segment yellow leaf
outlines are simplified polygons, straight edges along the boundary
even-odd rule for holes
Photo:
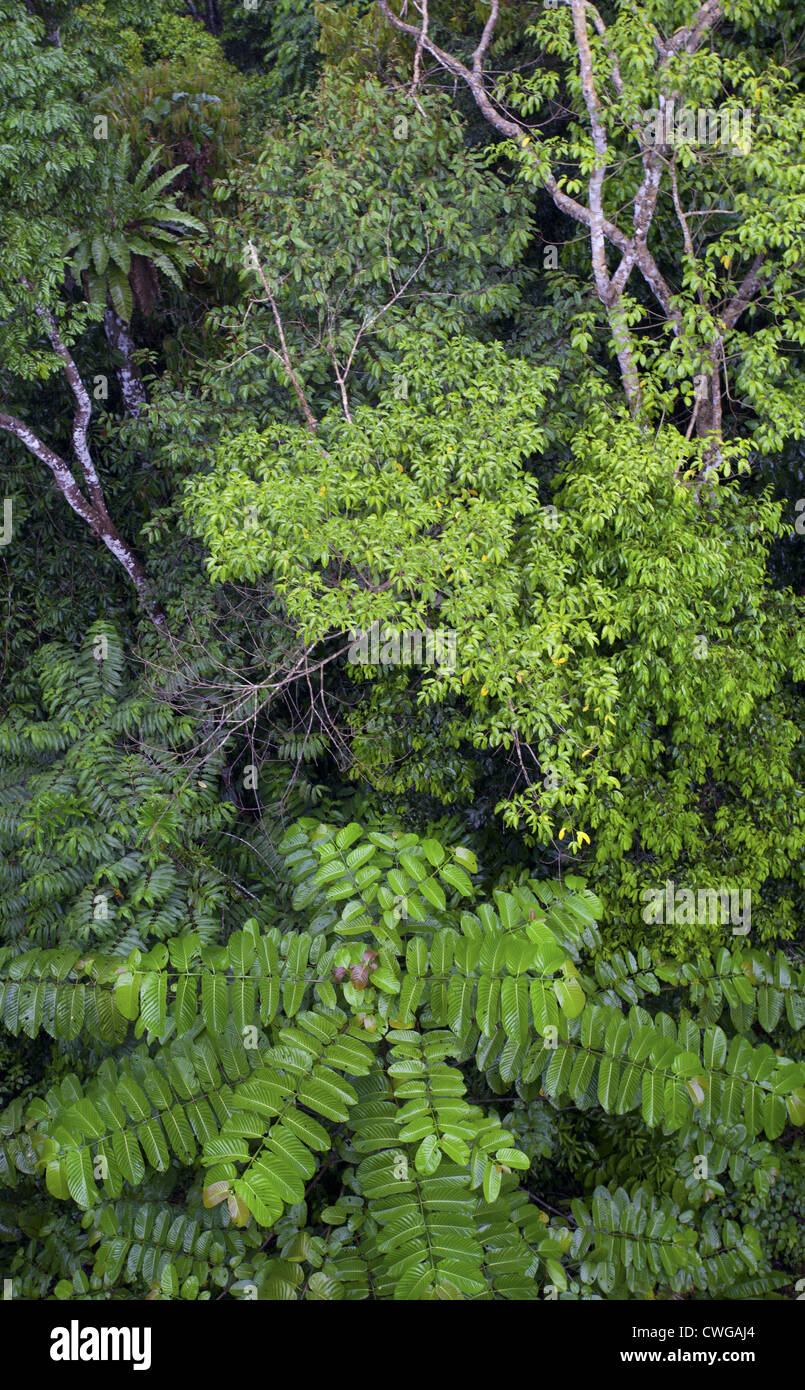
[[[590,838],[587,834],[583,832],[579,832],[578,839],[579,843],[585,843],[590,844]]]
[[[583,752],[581,756],[584,757],[588,756],[588,754],[592,752],[592,748],[589,748]]]
[[[522,675],[521,671],[516,673],[516,678],[518,682],[518,683],[522,683]]]
[[[227,1206],[231,1220],[236,1227],[243,1227],[248,1224],[250,1217],[250,1211],[248,1207],[241,1197],[237,1197],[230,1195],[227,1199]]]
[[[564,827],[560,830],[559,834],[559,838],[560,842],[564,837],[566,833],[566,827]]]
[[[229,1180],[219,1180],[210,1185],[206,1186],[203,1190],[202,1198],[204,1207],[209,1209],[228,1199],[230,1192]]]
[[[699,1105],[703,1104],[705,1097],[705,1093],[700,1083],[703,1078],[696,1077],[686,1081],[685,1085],[695,1105]]]
[[[467,680],[468,680],[469,672],[465,671],[462,676],[462,684],[466,684]]]
[[[481,695],[484,696],[488,694],[488,689],[486,685],[482,685]]]

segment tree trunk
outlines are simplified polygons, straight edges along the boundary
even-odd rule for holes
[[[207,0],[206,13],[206,26],[210,33],[217,36],[220,32],[221,28],[221,19],[220,14],[216,0]]]
[[[147,401],[145,390],[139,371],[133,359],[134,344],[129,325],[120,318],[112,306],[108,305],[104,312],[104,326],[107,339],[111,350],[120,360],[120,365],[116,366],[116,372],[123,398],[125,413],[128,417],[137,418]]]

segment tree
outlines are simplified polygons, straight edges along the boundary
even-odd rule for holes
[[[464,150],[460,127],[443,102],[432,101],[428,112],[419,111],[403,94],[385,92],[377,83],[324,82],[318,95],[313,120],[289,134],[273,136],[257,160],[215,190],[221,209],[211,261],[239,277],[238,298],[211,316],[211,325],[225,329],[229,340],[214,377],[217,400],[224,404],[240,399],[264,409],[268,378],[296,396],[296,407],[313,428],[318,411],[337,401],[349,416],[351,401],[375,393],[383,367],[395,361],[395,342],[403,326],[414,324],[443,338],[472,324],[491,323],[511,313],[520,299],[518,260],[529,235],[524,206],[484,167],[486,161]],[[495,215],[501,200],[508,217],[502,226]]]
[[[692,486],[701,447],[668,425],[647,442],[640,425],[603,399],[591,400],[568,461],[547,489],[541,480],[540,457],[548,446],[549,400],[557,372],[509,357],[501,347],[458,340],[427,352],[419,335],[397,368],[408,384],[408,400],[389,388],[377,406],[323,417],[316,433],[289,426],[242,434],[220,446],[216,470],[189,483],[187,510],[208,551],[212,579],[252,582],[265,575],[304,642],[354,643],[341,692],[354,775],[392,793],[427,790],[456,806],[479,795],[483,753],[495,759],[499,810],[535,844],[594,858],[616,941],[646,933],[645,892],[668,879],[712,888],[741,883],[754,897],[753,931],[763,936],[794,931],[803,887],[795,865],[805,836],[799,802],[787,794],[800,776],[799,739],[788,683],[804,673],[801,598],[767,588],[766,547],[781,530],[780,505],[750,497],[724,482],[706,498]],[[647,924],[667,949],[683,952],[704,935],[723,940],[724,922],[714,919]],[[452,661],[437,652],[406,658],[401,638],[435,631],[451,636]],[[378,651],[357,651],[356,634],[379,630]],[[724,444],[725,459],[741,460],[741,444]]]
[[[484,118],[504,138],[521,179],[546,190],[559,211],[586,231],[595,293],[605,316],[625,398],[633,416],[650,420],[692,404],[686,432],[711,442],[703,457],[705,475],[722,462],[723,402],[738,399],[756,413],[756,439],[774,448],[788,436],[802,437],[802,388],[786,352],[805,340],[801,300],[802,193],[792,160],[803,124],[802,95],[785,65],[768,66],[764,51],[754,45],[755,7],[707,0],[700,7],[618,4],[609,24],[588,0],[562,0],[526,31],[547,62],[527,74],[514,71],[492,85],[485,71],[500,16],[499,0],[491,0],[489,16],[467,62],[432,40],[428,4],[418,3],[420,25],[404,21],[386,0],[377,4],[392,27],[416,41],[417,62],[425,52],[452,77],[465,83]],[[715,47],[728,8],[732,31]],[[634,275],[642,282],[640,300],[627,293]],[[629,231],[623,229],[625,207],[631,208]],[[550,134],[541,134],[543,120],[550,121]],[[567,114],[559,115],[559,92]],[[740,323],[752,318],[754,332]],[[569,164],[574,176],[558,172]]]
[[[123,358],[117,371],[126,412],[136,418],[145,402],[145,390],[133,357],[134,347],[130,325],[134,304],[145,317],[153,312],[158,269],[181,288],[181,271],[190,263],[191,255],[181,239],[184,228],[204,233],[204,226],[163,192],[187,166],[179,165],[148,181],[162,151],[156,147],[131,179],[131,151],[129,138],[124,135],[116,149],[108,147],[95,172],[99,184],[93,218],[66,240],[65,253],[70,253],[70,272],[80,280],[90,305],[102,309],[105,333],[113,355]]]
[[[24,421],[4,411],[0,412],[0,428],[13,436],[37,459],[48,468],[57,487],[73,510],[120,563],[131,581],[144,608],[157,626],[164,626],[164,615],[153,597],[143,564],[127,541],[122,537],[108,511],[103,489],[90,446],[88,433],[92,410],[91,399],[71,353],[61,335],[54,316],[34,297],[34,310],[41,323],[54,355],[59,361],[75,401],[72,429],[73,449],[84,478],[79,482],[69,464],[57,453]],[[36,295],[35,287],[26,281],[26,288],[32,297]]]
[[[93,404],[71,349],[88,325],[87,311],[61,297],[65,270],[63,243],[70,217],[76,214],[82,195],[82,177],[90,174],[98,152],[92,141],[91,126],[79,104],[80,91],[88,79],[87,65],[81,58],[57,48],[41,47],[43,24],[28,17],[20,5],[8,4],[2,9],[3,33],[9,44],[9,64],[5,70],[10,91],[22,90],[25,106],[17,111],[11,98],[4,107],[4,140],[10,153],[7,169],[15,171],[0,182],[0,201],[8,218],[9,241],[0,261],[0,343],[2,354],[0,429],[13,436],[46,469],[67,503],[122,565],[143,606],[159,626],[164,620],[151,592],[141,559],[118,529],[107,508],[104,489],[88,435]],[[18,407],[29,404],[29,384],[40,385],[56,372],[62,373],[73,403],[72,420],[65,433],[70,438],[80,474],[76,473],[54,444],[22,416]]]

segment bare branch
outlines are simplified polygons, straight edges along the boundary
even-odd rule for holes
[[[732,299],[722,313],[721,317],[726,329],[732,328],[751,300],[759,290],[763,277],[763,269],[768,253],[764,251],[758,254],[744,279]]]
[[[107,511],[101,484],[91,456],[88,440],[88,430],[92,412],[91,401],[74,360],[61,338],[53,315],[37,302],[35,311],[45,327],[45,331],[53,349],[62,361],[66,378],[76,400],[76,409],[73,420],[72,433],[73,449],[83,471],[88,491],[94,507],[106,516]]]
[[[640,409],[640,387],[631,352],[631,335],[621,300],[632,270],[636,268],[662,309],[669,326],[679,335],[683,328],[681,313],[672,303],[674,296],[648,247],[648,237],[657,206],[664,162],[660,148],[651,145],[632,121],[630,125],[639,142],[644,175],[633,200],[633,229],[630,237],[605,216],[603,194],[609,155],[606,124],[596,81],[587,23],[588,14],[609,60],[612,85],[619,95],[624,91],[618,57],[601,14],[592,0],[565,0],[572,13],[583,94],[595,153],[589,180],[587,206],[565,193],[546,164],[538,145],[539,136],[526,124],[510,117],[491,96],[485,84],[483,65],[499,14],[499,0],[492,0],[490,13],[469,67],[394,13],[388,0],[377,0],[381,12],[395,29],[421,41],[422,47],[457,81],[465,82],[482,114],[500,134],[515,142],[525,158],[537,166],[538,177],[558,209],[589,230],[595,290],[606,311],[628,403],[635,415]],[[724,359],[723,334],[732,328],[762,284],[764,256],[759,256],[721,315],[721,330],[709,350],[712,399],[705,411],[696,402],[687,437],[695,426],[699,435],[707,437],[721,428],[720,362]],[[723,19],[722,0],[704,0],[690,22],[665,39],[653,25],[653,39],[659,57],[658,72],[662,72],[680,53],[695,53],[714,26]],[[693,243],[681,206],[672,168],[672,192],[687,254],[693,256]],[[607,262],[607,243],[621,252],[621,262],[611,276]],[[677,93],[661,91],[659,98],[661,112]],[[708,472],[719,454],[714,443]]]
[[[586,0],[586,7],[592,16],[595,29],[602,41],[612,65],[612,82],[616,91],[621,95],[623,88],[623,84],[617,55],[609,40],[607,28],[598,10],[595,5]]]
[[[14,435],[33,454],[50,469],[57,486],[75,513],[81,517],[97,535],[98,513],[95,508],[83,495],[70,468],[64,460],[47,446],[28,425],[11,415],[0,413],[0,428]]]
[[[499,0],[491,0],[490,13],[485,25],[478,45],[473,55],[473,71],[480,76],[483,72],[483,63],[492,38],[499,15]]]
[[[623,312],[620,292],[614,289],[607,266],[604,226],[603,194],[608,158],[608,142],[599,99],[595,84],[586,18],[586,0],[571,0],[574,29],[579,59],[582,90],[590,121],[595,158],[588,185],[592,267],[598,297],[606,308],[627,401],[633,414],[639,413],[641,401],[640,385],[632,354],[629,330]],[[629,259],[626,255],[622,264],[626,266]]]
[[[288,349],[281,317],[271,287],[259,260],[251,238],[247,243],[253,265],[263,285],[274,319],[280,344],[280,356],[288,376],[301,407],[309,430],[314,433],[317,428],[317,422],[312,412],[298,377],[292,365]]]
[[[540,178],[558,208],[589,229],[593,240],[594,271],[597,276],[597,290],[610,316],[617,355],[630,406],[636,410],[639,399],[639,384],[628,346],[628,328],[617,306],[613,304],[605,258],[601,250],[601,236],[619,249],[627,260],[619,279],[618,293],[622,289],[632,265],[636,264],[666,312],[670,312],[671,292],[644,242],[635,250],[633,241],[605,216],[600,198],[595,209],[583,205],[561,188],[551,170],[540,167]],[[426,36],[422,44],[438,63],[468,86],[482,114],[499,132],[515,142],[531,160],[536,160],[536,151],[530,147],[531,135],[528,127],[503,115],[492,102],[485,87],[482,60],[492,34],[499,7],[495,2],[480,42],[474,53],[472,70],[455,57],[447,53]],[[598,112],[598,98],[588,89],[586,95],[594,101],[598,131],[594,137],[598,142],[595,178],[602,188],[604,170],[601,166],[601,155],[606,156],[606,136]],[[380,10],[397,31],[418,39],[421,31],[394,15],[387,0],[378,0]],[[575,8],[579,8],[579,0],[573,0]],[[600,295],[604,287],[606,298]]]
[[[429,20],[428,7],[428,0],[420,0],[419,6],[422,16],[422,25],[415,51],[412,81],[409,94],[413,95],[420,81],[421,75],[421,61],[423,46],[427,36]]]
[[[123,567],[136,590],[143,606],[157,627],[164,631],[166,625],[164,615],[150,596],[150,588],[145,570],[133,550],[123,539],[112,522],[104,505],[98,507],[84,497],[71,470],[64,460],[46,445],[28,425],[11,415],[0,413],[0,428],[12,434],[37,458],[48,467],[58,488],[72,509],[104,544]]]

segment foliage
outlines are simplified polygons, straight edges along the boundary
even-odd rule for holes
[[[0,1265],[16,1299],[36,1301],[645,1301],[796,1300],[803,1288],[805,1069],[802,534],[802,0],[477,5],[473,0],[271,0],[248,9],[240,0],[0,0],[0,1168]],[[671,108],[705,121],[659,128]]]
[[[108,623],[95,623],[81,652],[75,653],[55,645],[39,649],[37,683],[20,690],[18,701],[0,727],[4,765],[0,795],[1,905],[2,936],[14,952],[34,942],[63,950],[76,941],[118,955],[172,934],[176,920],[192,921],[204,940],[214,936],[220,903],[232,895],[232,886],[207,856],[232,817],[215,795],[216,768],[211,766],[209,783],[199,771],[189,784],[178,754],[193,727],[131,687],[120,639]]]
[[[149,182],[149,178],[162,150],[155,148],[131,179],[130,174],[131,151],[128,136],[124,136],[116,148],[111,148],[98,174],[98,219],[70,237],[65,250],[71,252],[70,270],[78,278],[86,276],[86,291],[90,303],[104,308],[109,297],[119,317],[127,322],[131,319],[135,295],[140,309],[148,314],[153,306],[153,289],[148,273],[157,269],[181,286],[180,270],[190,262],[190,254],[178,241],[185,227],[203,233],[204,227],[164,192],[184,166],[169,170]]]
[[[259,158],[214,191],[220,210],[212,259],[240,277],[239,301],[213,317],[233,338],[224,401],[259,399],[269,373],[289,389],[287,370],[281,358],[275,316],[255,268],[260,268],[271,290],[295,370],[316,405],[320,392],[330,404],[376,389],[382,365],[394,360],[393,349],[402,327],[411,322],[444,338],[480,318],[501,318],[518,303],[516,263],[528,237],[528,218],[522,202],[484,168],[485,160],[465,153],[459,124],[444,103],[433,102],[424,117],[406,100],[370,81],[351,88],[327,81],[318,94],[313,120],[290,133],[273,132]],[[502,226],[497,216],[501,201],[507,217]]]
[[[53,1198],[77,1202],[112,1237],[99,1246],[92,1273],[113,1283],[128,1255],[127,1274],[167,1296],[195,1297],[228,1253],[233,1289],[252,1280],[269,1297],[497,1297],[536,1298],[548,1282],[574,1297],[585,1284],[604,1292],[723,1288],[768,1275],[755,1229],[696,1214],[689,1183],[682,1183],[683,1205],[643,1188],[596,1188],[591,1205],[571,1203],[574,1230],[545,1226],[519,1178],[531,1165],[503,1118],[468,1096],[462,1061],[495,1093],[599,1105],[609,1115],[640,1109],[645,1124],[676,1136],[680,1157],[740,1123],[747,1137],[778,1138],[788,1122],[805,1120],[805,1066],[716,1025],[616,1002],[585,973],[584,955],[599,946],[599,905],[581,883],[532,882],[482,899],[475,892],[473,854],[410,834],[365,833],[354,822],[338,830],[307,819],[286,833],[282,847],[306,929],[264,930],[253,917],[222,946],[205,946],[197,932],[183,932],[120,963],[72,950],[26,952],[3,964],[3,1017],[11,1031],[111,1037],[132,1022],[143,1043],[123,1058],[106,1057],[86,1083],[68,1075],[42,1099],[14,1102],[2,1116],[4,1181],[42,1174]],[[187,1217],[142,1208],[134,1218],[137,1256],[118,1214],[126,1192],[177,1163],[198,1170],[206,1208],[224,1205],[235,1230],[297,1219],[324,1154],[336,1155],[353,1202],[342,1197],[318,1213],[323,1232],[298,1227],[291,1260],[312,1265],[308,1281],[285,1277],[285,1232],[279,1260],[252,1254],[222,1237],[217,1261],[185,1234],[189,1260],[173,1260]],[[632,982],[638,998],[657,994],[658,978],[644,965]],[[805,1010],[805,990],[799,984],[796,1008]]]
[[[785,884],[805,831],[798,803],[781,801],[797,772],[799,736],[791,712],[787,680],[803,678],[801,600],[765,588],[765,546],[780,530],[779,507],[722,482],[703,503],[685,479],[697,447],[670,430],[647,442],[638,426],[603,403],[593,405],[551,493],[540,487],[538,457],[546,449],[545,404],[555,375],[489,346],[458,340],[426,354],[420,337],[400,360],[408,396],[387,389],[376,408],[358,407],[351,423],[333,413],[315,435],[289,426],[242,434],[221,446],[216,471],[191,481],[188,506],[209,554],[214,579],[253,579],[266,573],[305,640],[332,640],[380,626],[380,663],[346,666],[361,695],[348,716],[356,774],[396,791],[425,787],[447,800],[474,795],[478,766],[470,749],[495,749],[512,770],[501,799],[508,825],[524,824],[536,842],[590,849],[629,941],[645,922],[645,890],[670,879],[707,888],[740,882],[753,894],[754,921],[762,936],[789,933],[800,905],[801,883]],[[442,658],[419,670],[393,660],[392,633],[435,630],[454,634],[455,665]],[[706,934],[708,923],[678,921],[658,936],[681,951]]]

